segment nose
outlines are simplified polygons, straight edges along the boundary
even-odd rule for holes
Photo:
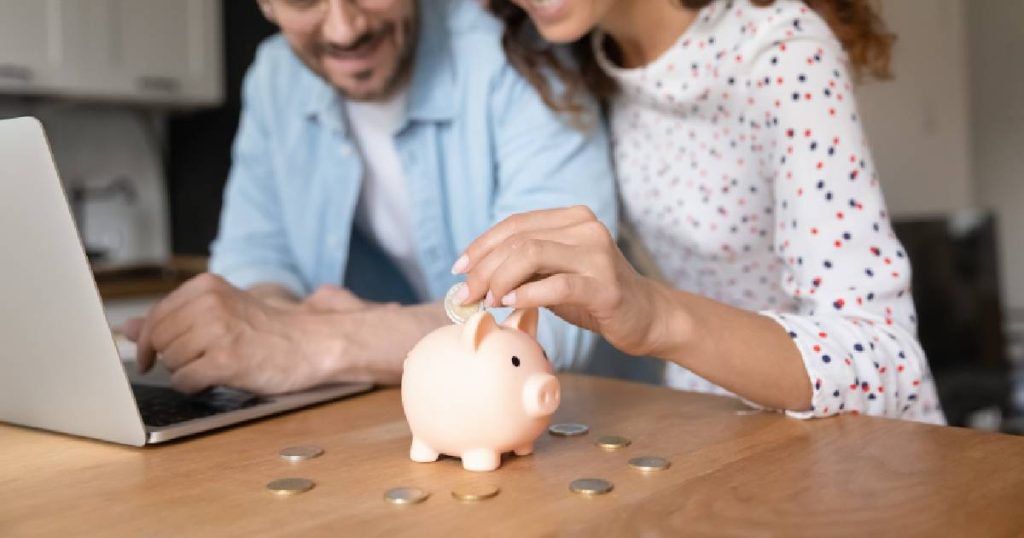
[[[328,12],[323,22],[322,31],[324,40],[328,43],[340,46],[347,46],[352,44],[366,32],[368,25],[366,14],[352,0],[328,0]]]
[[[528,415],[534,417],[542,417],[551,415],[556,411],[560,403],[560,386],[557,378],[551,374],[532,374],[526,381],[523,392],[523,401],[525,409]]]

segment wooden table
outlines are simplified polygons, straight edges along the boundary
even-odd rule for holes
[[[863,417],[800,421],[772,413],[737,413],[745,407],[734,400],[590,377],[564,375],[562,406],[554,420],[588,422],[592,433],[574,438],[541,437],[534,456],[508,458],[497,473],[468,473],[456,459],[418,465],[407,458],[410,437],[396,389],[383,390],[165,446],[136,449],[0,425],[0,536],[494,536],[596,535],[600,536],[761,535],[790,536],[1009,536],[1024,533],[1024,438]],[[501,495],[489,501],[464,503],[449,496],[452,487],[469,481],[499,484]],[[299,475],[316,480],[316,489],[294,497],[276,497],[263,488],[271,479]],[[395,506],[381,500],[384,490],[399,485],[418,486],[434,493],[423,505]],[[585,499],[569,492],[569,481],[582,477],[602,477],[615,482],[613,493]],[[314,443],[327,451],[317,459],[290,465],[276,457],[282,447]],[[660,455],[673,460],[670,470],[645,475],[626,466],[627,459],[639,455]],[[617,452],[607,452],[593,445],[602,432],[627,436],[634,444]]]

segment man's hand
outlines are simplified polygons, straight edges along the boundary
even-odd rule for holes
[[[323,382],[335,353],[330,338],[324,338],[319,326],[298,310],[275,306],[231,285],[217,275],[205,274],[193,278],[151,309],[144,321],[131,323],[125,326],[126,335],[137,342],[139,371],[149,371],[157,357],[172,373],[172,383],[179,390],[190,394],[215,385],[227,385],[260,393],[281,393],[304,389]]]
[[[178,390],[191,393],[216,385],[224,385],[264,394],[291,392],[330,382],[351,382],[396,383],[400,380],[402,363],[409,349],[428,332],[448,322],[440,304],[426,304],[406,307],[363,301],[348,291],[334,286],[324,286],[301,303],[277,303],[236,288],[213,274],[203,274],[187,282],[154,307],[145,319],[129,321],[123,329],[126,336],[138,344],[138,364],[141,371],[148,371],[158,358],[172,373],[172,382]]]

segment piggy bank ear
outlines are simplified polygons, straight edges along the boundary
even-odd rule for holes
[[[528,308],[514,311],[505,319],[502,325],[528,333],[531,337],[536,338],[539,318],[539,312],[537,308]]]
[[[462,327],[461,337],[462,345],[472,352],[476,352],[483,340],[489,333],[498,329],[497,323],[489,312],[482,311],[475,314],[468,319]]]

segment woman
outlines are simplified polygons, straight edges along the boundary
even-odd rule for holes
[[[667,383],[682,389],[733,393],[752,403],[805,417],[860,413],[944,423],[926,359],[918,343],[908,260],[893,231],[853,100],[850,71],[886,76],[891,39],[866,0],[645,0],[497,0],[490,7],[506,23],[505,50],[553,108],[577,113],[572,97],[587,89],[608,100],[614,153],[625,214],[657,261],[666,284],[641,276],[627,262],[608,233],[584,207],[515,215],[478,238],[452,268],[467,275],[468,288],[460,300],[518,307],[544,306],[571,322],[601,333],[612,345],[629,354],[654,356],[670,361]],[[532,25],[549,42],[572,43],[580,71],[569,70],[557,56],[532,44]],[[559,96],[542,72],[558,76]]]

